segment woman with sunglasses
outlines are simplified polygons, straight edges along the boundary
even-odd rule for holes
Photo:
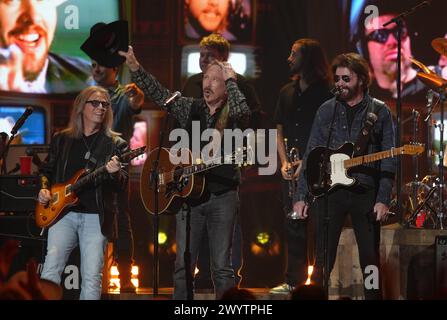
[[[40,172],[41,182],[41,188],[38,197],[39,203],[47,205],[53,196],[49,190],[52,184],[65,183],[69,180],[81,169],[93,169],[106,165],[106,172],[94,178],[75,193],[80,202],[73,206],[55,223],[50,226],[48,233],[47,252],[41,278],[60,284],[61,276],[71,252],[76,246],[80,246],[81,266],[80,274],[82,279],[80,299],[96,300],[101,298],[102,271],[107,240],[113,239],[115,227],[114,223],[117,212],[116,200],[118,192],[123,192],[127,186],[127,175],[123,167],[118,160],[118,156],[125,152],[127,148],[127,143],[111,130],[113,119],[110,100],[107,90],[100,87],[93,86],[85,89],[79,94],[75,100],[68,128],[53,136],[48,157]]]

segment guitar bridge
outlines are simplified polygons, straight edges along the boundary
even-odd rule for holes
[[[181,193],[186,186],[187,186],[189,182],[189,178],[187,177],[183,177],[178,181],[172,182],[167,184],[166,188],[165,197],[167,198],[171,196],[175,193]]]

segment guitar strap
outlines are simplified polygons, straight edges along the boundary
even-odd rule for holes
[[[370,140],[375,138],[371,134],[372,130],[376,121],[377,121],[379,112],[385,106],[384,102],[374,98],[370,98],[368,101],[368,105],[365,120],[364,126],[360,131],[354,146],[354,156],[364,155],[367,149],[368,144]]]

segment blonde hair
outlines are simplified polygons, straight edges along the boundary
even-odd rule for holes
[[[67,132],[70,137],[75,138],[81,138],[83,134],[83,111],[86,104],[89,98],[95,93],[99,93],[103,95],[106,99],[106,101],[110,103],[110,97],[106,89],[98,86],[90,86],[81,91],[74,101],[71,115],[68,128],[63,132]],[[111,106],[106,108],[104,121],[103,121],[101,129],[107,136],[112,137],[120,134],[119,133],[112,131],[113,119],[113,112]]]
[[[203,47],[216,49],[226,62],[227,59],[228,60],[230,48],[230,44],[228,40],[224,38],[221,34],[217,33],[213,33],[203,38],[200,42],[200,47],[203,48]]]

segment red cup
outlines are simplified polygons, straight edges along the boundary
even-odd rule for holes
[[[21,156],[19,157],[20,161],[20,166],[21,174],[24,175],[30,175],[31,173],[31,169],[32,157],[30,156]]]

